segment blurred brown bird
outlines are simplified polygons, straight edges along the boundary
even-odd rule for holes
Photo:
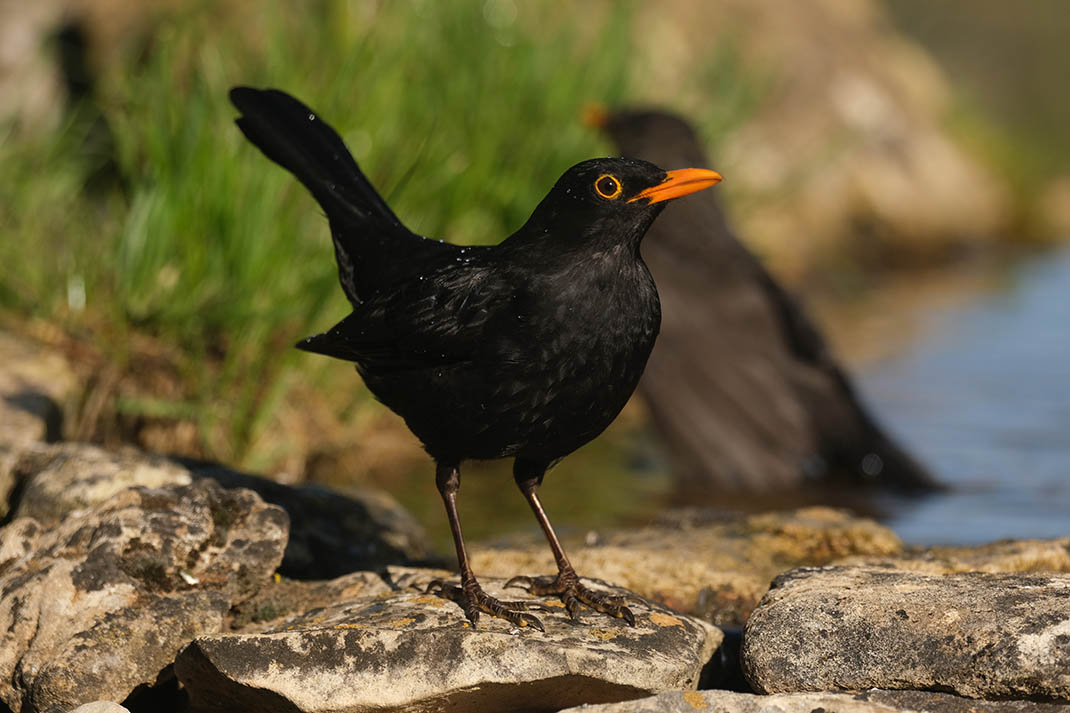
[[[926,469],[888,437],[866,411],[814,323],[732,233],[715,194],[708,192],[670,207],[649,231],[643,246],[643,256],[658,285],[664,312],[661,333],[639,386],[666,447],[675,476],[695,486],[717,483],[718,489],[773,493],[821,481],[875,484],[913,492],[940,487]],[[708,166],[709,162],[692,127],[681,118],[658,111],[594,112],[586,117],[612,137],[622,154],[664,165]]]

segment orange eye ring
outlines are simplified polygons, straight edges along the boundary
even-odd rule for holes
[[[603,198],[609,200],[618,198],[622,192],[622,186],[619,180],[611,174],[603,174],[594,182],[594,187],[597,193]]]

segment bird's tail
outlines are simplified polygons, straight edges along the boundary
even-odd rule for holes
[[[231,101],[243,114],[235,121],[246,137],[269,158],[294,174],[310,191],[331,218],[334,214],[349,213],[360,219],[379,221],[404,229],[398,219],[367,180],[338,134],[314,112],[295,98],[279,90],[261,90],[245,87],[234,87],[229,94]]]
[[[293,97],[279,90],[236,87],[229,92],[229,98],[242,115],[235,121],[246,137],[270,159],[294,174],[309,190],[324,210],[330,222],[343,289],[354,304],[358,304],[366,293],[392,276],[391,267],[397,257],[411,257],[430,243],[438,244],[415,235],[404,226],[367,180],[338,134],[312,110]]]

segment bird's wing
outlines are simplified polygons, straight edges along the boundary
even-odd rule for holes
[[[495,347],[488,343],[486,327],[489,322],[501,323],[504,314],[513,308],[514,289],[501,274],[489,269],[458,267],[427,274],[399,285],[393,290],[381,293],[365,301],[349,316],[326,332],[306,339],[297,344],[298,348],[356,362],[365,368],[379,372],[440,367],[473,361]],[[506,336],[495,331],[494,342],[499,342]],[[509,359],[508,350],[500,350],[504,359]]]
[[[372,295],[408,277],[414,265],[428,259],[458,252],[457,246],[418,236],[404,226],[363,174],[339,135],[308,107],[283,91],[236,87],[230,91],[229,98],[242,115],[235,121],[245,136],[269,158],[294,174],[309,190],[328,216],[343,290],[355,306]]]

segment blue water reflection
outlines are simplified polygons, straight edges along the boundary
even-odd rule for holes
[[[892,503],[891,526],[910,544],[969,544],[1005,538],[1070,536],[1070,251],[1060,251],[1014,266],[1005,290],[984,296],[971,304],[934,315],[934,328],[908,352],[870,367],[859,375],[860,388],[886,424],[952,488],[949,493],[916,503]]]

